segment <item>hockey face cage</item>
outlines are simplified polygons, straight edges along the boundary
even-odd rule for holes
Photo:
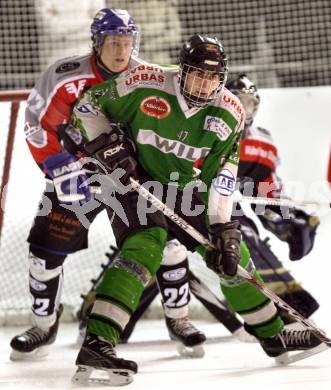
[[[180,53],[180,62],[179,83],[181,93],[190,106],[204,107],[210,104],[218,98],[221,93],[226,82],[228,70],[227,65],[227,59],[221,42],[216,38],[204,37],[200,35],[193,35],[183,46]],[[217,80],[218,84],[212,88],[210,87]]]
[[[217,99],[220,95],[223,89],[227,77],[225,72],[213,72],[205,70],[201,68],[184,64],[183,68],[180,70],[179,79],[181,93],[187,102],[189,106],[201,107],[205,107]],[[217,87],[212,90],[210,85],[215,82],[217,78]]]
[[[246,114],[245,121],[245,128],[246,128],[252,125],[255,116],[258,110],[260,102],[260,97],[256,86],[253,82],[249,80],[245,74],[240,74],[238,78],[231,81],[225,86],[238,97],[243,105]]]
[[[106,8],[99,11],[95,16],[91,25],[91,37],[93,44],[94,51],[102,46],[107,35],[108,36],[133,36],[133,47],[132,54],[137,56],[139,52],[139,33],[138,28],[133,17],[125,10],[117,9],[110,9]]]

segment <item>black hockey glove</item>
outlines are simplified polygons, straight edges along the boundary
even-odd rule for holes
[[[289,247],[289,258],[294,261],[299,260],[308,254],[312,250],[314,243],[317,228],[320,222],[317,216],[310,215],[301,210],[293,209],[288,212],[287,218],[283,218],[280,211],[274,208],[266,208],[265,214],[260,216],[259,217],[264,227],[276,235],[279,239],[288,243]]]
[[[84,147],[87,153],[97,159],[102,165],[108,173],[111,173],[118,168],[122,168],[125,172],[120,181],[124,184],[129,184],[129,177],[137,178],[136,168],[137,164],[135,157],[135,147],[133,142],[124,134],[118,131],[116,131],[109,134],[103,133],[93,140],[85,144]]]
[[[240,261],[240,244],[241,238],[240,225],[238,221],[232,221],[232,222],[212,224],[209,228],[209,236],[216,249],[208,249],[206,253],[206,262],[207,266],[217,273],[220,274],[224,274],[230,276],[234,276],[237,271],[237,267]]]

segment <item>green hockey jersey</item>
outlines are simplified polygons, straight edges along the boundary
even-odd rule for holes
[[[225,90],[217,101],[204,108],[189,107],[181,94],[178,79],[178,68],[167,68],[145,64],[140,65],[90,89],[85,94],[76,105],[74,111],[73,122],[87,140],[92,140],[102,133],[111,131],[109,121],[117,121],[127,125],[130,137],[135,143],[137,150],[137,159],[146,172],[156,180],[164,184],[169,183],[171,174],[175,172],[178,179],[178,185],[181,190],[194,180],[194,167],[198,162],[202,173],[199,178],[205,184],[206,193],[201,195],[206,204],[209,196],[209,214],[213,215],[210,222],[225,222],[230,219],[232,207],[232,199],[239,158],[239,135],[244,119],[243,107],[236,96]]]

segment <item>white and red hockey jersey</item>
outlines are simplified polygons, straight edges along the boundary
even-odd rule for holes
[[[48,157],[61,151],[62,149],[58,135],[58,126],[69,123],[74,105],[81,95],[89,88],[104,81],[104,79],[97,68],[94,55],[88,54],[89,55],[71,57],[60,60],[56,62],[48,68],[38,80],[28,99],[27,106],[25,113],[25,126],[24,130],[27,143],[34,159],[40,166]],[[134,67],[143,62],[136,58],[132,57],[128,68]]]
[[[277,168],[279,164],[278,150],[272,139],[270,132],[260,127],[252,126],[245,130],[245,136],[241,142],[240,151],[240,161],[238,173],[238,178],[249,177],[255,184],[253,194],[255,196],[273,197],[278,198],[282,189],[282,184],[280,179],[277,174]]]

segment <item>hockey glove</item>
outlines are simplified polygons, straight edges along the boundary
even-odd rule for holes
[[[87,177],[80,161],[77,157],[67,152],[60,152],[46,159],[43,165],[43,167],[46,173],[53,181],[57,196],[59,201],[66,203],[70,203],[78,201],[85,203],[91,199],[91,191],[86,183]]]
[[[239,221],[230,221],[232,222],[212,224],[209,228],[209,236],[216,249],[208,249],[206,253],[206,262],[207,266],[219,274],[224,274],[230,276],[234,276],[237,272],[237,267],[240,261],[240,247],[241,235]]]
[[[85,144],[84,148],[88,153],[99,161],[108,173],[111,173],[118,168],[122,168],[125,172],[121,178],[122,184],[129,184],[129,177],[137,178],[136,168],[137,164],[135,157],[135,147],[133,142],[123,134],[118,132],[113,132],[109,134],[103,133],[93,140]]]
[[[264,227],[276,235],[279,239],[288,243],[289,247],[289,258],[294,261],[299,260],[306,255],[312,250],[314,243],[317,228],[320,222],[317,216],[310,215],[301,210],[294,209],[289,211],[288,218],[284,218],[278,213],[274,209],[266,208],[265,214],[259,217]]]
[[[289,231],[289,236],[287,240],[289,247],[289,256],[291,260],[299,260],[303,257],[307,255],[312,249],[314,244],[316,232],[317,228],[320,223],[318,216],[309,215],[301,210],[294,210]]]

